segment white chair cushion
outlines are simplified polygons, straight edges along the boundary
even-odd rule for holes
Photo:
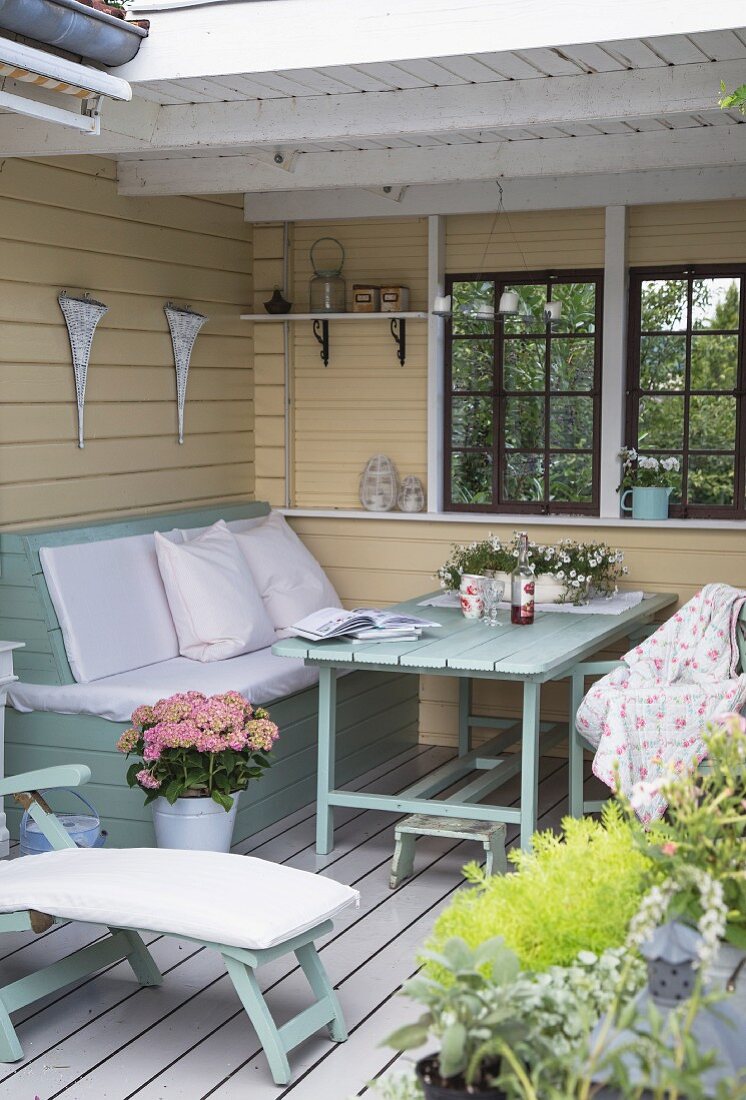
[[[270,646],[275,639],[274,631],[250,571],[233,535],[220,520],[200,535],[182,545],[177,545],[155,532],[156,553],[182,655],[203,662],[221,660]]]
[[[289,635],[292,625],[313,612],[323,608],[340,606],[340,600],[334,588],[320,565],[280,514],[273,512],[264,522],[244,532],[235,532],[236,540],[247,561],[274,628],[280,638]]]
[[[40,549],[40,559],[50,595],[60,626],[72,674],[79,684],[176,657],[179,652],[178,641],[157,562],[153,534]],[[181,542],[182,536],[178,530],[161,537]]]
[[[268,648],[219,662],[203,663],[181,657],[85,684],[52,685],[15,682],[8,687],[8,702],[19,712],[43,711],[64,714],[91,714],[115,722],[129,722],[133,709],[142,704],[152,704],[175,693],[195,690],[211,696],[235,689],[255,704],[264,705],[314,685],[318,679],[318,671],[299,660],[274,656]]]
[[[256,858],[217,853],[158,849],[71,849],[0,862],[0,912],[34,909],[50,915],[98,924],[173,934],[230,946],[259,950],[280,944],[330,918],[359,899],[359,891],[328,878]]]

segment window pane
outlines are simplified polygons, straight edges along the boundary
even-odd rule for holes
[[[470,315],[486,308],[494,308],[494,285],[492,281],[479,280],[467,282],[454,282],[452,289],[452,321],[454,334],[483,335],[491,335],[494,329],[494,319],[481,319]]]
[[[591,448],[593,441],[593,399],[584,397],[554,398],[550,399],[550,446],[555,448],[570,449]]]
[[[470,397],[454,397],[452,403],[452,447],[490,447],[492,443],[492,398]]]
[[[683,389],[685,385],[686,351],[686,336],[641,336],[640,357],[640,387],[644,390],[672,390]]]
[[[542,455],[512,453],[505,455],[503,469],[503,495],[506,500],[515,502],[542,501],[544,497],[544,459]]]
[[[546,343],[544,339],[521,339],[511,338],[504,341],[504,388],[509,391],[544,390],[546,381],[545,362]]]
[[[491,389],[493,384],[493,352],[494,346],[492,340],[454,340],[452,346],[451,366],[453,390],[484,390]]]
[[[692,455],[689,461],[688,499],[690,503],[718,505],[734,505],[734,456]]]
[[[536,450],[544,447],[544,422],[545,398],[510,398],[506,400],[505,423],[505,447],[515,449]]]
[[[693,389],[733,390],[736,386],[738,365],[738,335],[716,335],[694,334],[692,338],[691,353],[691,385]]]
[[[505,290],[517,293],[519,300],[519,311],[517,316],[506,316],[504,322],[505,333],[540,332],[545,333],[546,326],[543,317],[543,308],[548,292],[546,283],[539,284],[513,285],[505,286]]]
[[[552,390],[574,390],[591,391],[594,383],[595,345],[594,339],[573,339],[551,338],[551,365],[550,374]]]
[[[735,450],[736,420],[736,399],[731,397],[692,396],[690,402],[689,447],[693,449],[731,451]]]
[[[595,283],[586,283],[553,283],[551,290],[551,299],[562,303],[562,311],[561,316],[555,327],[555,331],[591,333],[595,332],[596,296],[596,288]]]
[[[688,313],[687,302],[687,280],[663,279],[642,281],[641,298],[641,331],[666,331],[686,329]]]
[[[667,450],[668,449],[679,450],[683,447],[684,431],[684,398],[680,396],[645,396],[640,399],[639,415],[638,444],[639,449],[646,451],[653,449]]]
[[[582,454],[552,454],[549,460],[549,491],[550,499],[562,502],[581,502],[590,503],[592,499],[593,471],[592,455]]]
[[[739,326],[739,306],[740,278],[710,278],[708,279],[694,279],[692,286],[692,328],[697,329],[706,329],[737,330]]]
[[[487,453],[475,453],[453,452],[451,459],[451,499],[453,504],[488,504],[492,502],[492,456]]]

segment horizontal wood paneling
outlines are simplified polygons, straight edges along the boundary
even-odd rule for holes
[[[116,165],[93,157],[46,161],[5,161],[0,178],[0,227],[3,261],[0,282],[0,525],[7,527],[133,512],[249,495],[254,488],[252,343],[250,330],[238,317],[251,298],[251,227],[244,224],[240,201],[193,198],[127,200],[116,195]],[[86,447],[81,451],[76,444],[75,391],[69,341],[57,298],[60,289],[89,291],[110,306],[94,337],[86,394]],[[167,300],[187,302],[210,318],[195,344],[189,381],[183,447],[177,442],[173,353],[163,306]]]
[[[449,273],[472,272],[538,270],[550,268],[603,267],[604,255],[604,209],[585,210],[490,214],[449,216],[446,220],[446,266]]]
[[[628,212],[628,256],[630,265],[662,265],[680,263],[709,263],[742,262],[746,253],[746,200],[642,206],[631,206]]]

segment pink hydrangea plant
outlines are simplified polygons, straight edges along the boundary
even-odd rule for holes
[[[234,794],[246,788],[252,779],[258,779],[271,762],[268,755],[280,733],[265,708],[255,707],[237,691],[207,697],[198,692],[179,693],[150,705],[139,706],[132,714],[132,727],[123,732],[117,744],[119,752],[139,757],[126,772],[129,786],[138,786],[146,793],[146,804],[162,794],[172,804],[180,797],[198,795],[212,798],[227,810],[231,808]]]

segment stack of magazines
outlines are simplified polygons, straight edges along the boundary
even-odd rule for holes
[[[425,629],[440,627],[439,623],[417,617],[379,609],[359,608],[350,611],[333,607],[322,609],[300,620],[292,628],[293,634],[309,640],[317,641],[341,637],[348,637],[355,641],[364,642],[390,640],[417,640]]]

